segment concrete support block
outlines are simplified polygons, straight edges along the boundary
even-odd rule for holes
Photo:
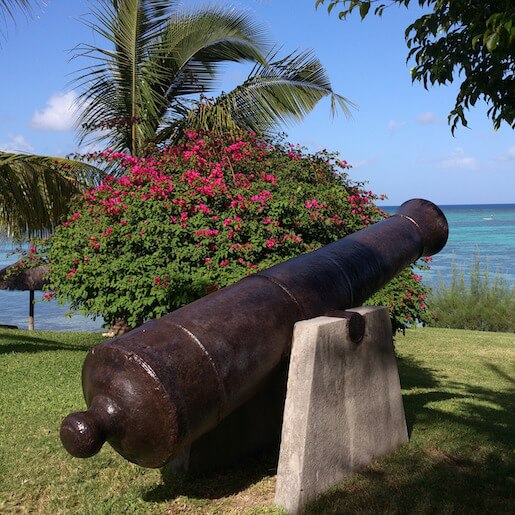
[[[408,441],[408,436],[392,339],[391,327],[387,309],[382,307],[364,307],[351,310],[360,313],[365,319],[365,335],[359,343],[353,343],[348,334],[348,320],[342,318],[320,317],[295,324],[283,423],[275,502],[293,514],[298,513],[305,504],[353,472],[364,467],[374,460],[396,449]]]

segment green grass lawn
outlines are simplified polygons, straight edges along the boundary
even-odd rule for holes
[[[410,442],[400,450],[353,476],[310,506],[307,513],[513,513],[515,482],[513,469],[515,418],[514,394],[515,334],[425,328],[411,330],[396,340]],[[0,330],[0,513],[235,513],[282,513],[273,507],[275,463],[274,456],[264,456],[217,475],[192,478],[162,478],[160,471],[141,468],[125,461],[106,445],[97,456],[87,460],[75,459],[66,454],[59,441],[59,424],[65,415],[84,406],[80,382],[80,371],[86,351],[102,339],[99,335],[83,333],[55,333]]]

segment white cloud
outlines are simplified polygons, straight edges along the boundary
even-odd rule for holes
[[[435,113],[431,112],[424,112],[419,114],[416,118],[417,123],[425,125],[439,123],[440,119],[439,118]]]
[[[66,93],[57,93],[51,96],[47,103],[47,107],[41,110],[37,110],[32,117],[30,124],[31,128],[38,130],[51,131],[68,131],[74,129],[74,124],[80,112],[76,104],[77,95],[74,90]]]
[[[515,145],[513,145],[509,147],[507,154],[507,159],[510,160],[515,160]]]
[[[15,153],[30,153],[34,152],[34,148],[25,140],[24,136],[20,135],[9,135],[9,140],[6,142],[0,142],[0,151]]]
[[[438,167],[443,169],[464,170],[477,170],[479,166],[477,160],[472,157],[466,156],[464,150],[458,147],[452,151],[450,155],[442,158],[438,161]]]
[[[387,130],[390,132],[395,132],[405,125],[405,122],[400,122],[392,119],[391,121],[390,119],[387,125]]]
[[[367,167],[371,165],[377,161],[377,159],[375,158],[370,158],[368,159],[363,159],[355,161],[351,161],[349,162],[352,166],[353,169],[358,169]]]

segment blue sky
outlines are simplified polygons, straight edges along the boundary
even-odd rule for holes
[[[328,17],[324,8],[314,9],[314,0],[239,0],[231,5],[253,12],[255,19],[267,29],[271,40],[281,45],[284,53],[297,49],[312,48],[325,66],[336,91],[359,105],[348,120],[343,114],[332,120],[328,102],[322,102],[302,123],[285,128],[290,141],[308,146],[312,150],[324,148],[339,151],[342,157],[354,165],[350,175],[357,180],[367,180],[373,192],[388,194],[387,204],[398,204],[410,198],[421,197],[443,204],[490,203],[515,203],[515,138],[513,130],[505,125],[496,133],[486,115],[486,106],[479,105],[468,113],[470,129],[459,127],[453,138],[447,123],[447,114],[454,104],[458,84],[426,90],[418,83],[412,85],[409,70],[412,65],[404,63],[407,51],[403,36],[405,27],[420,13],[417,9],[390,8],[382,18],[371,17],[362,23],[357,15],[343,22],[334,14]],[[0,57],[2,76],[0,83],[0,149],[62,156],[77,150],[73,127],[73,112],[69,106],[76,94],[68,85],[72,73],[80,67],[80,62],[70,59],[74,47],[81,42],[94,42],[92,31],[80,23],[79,18],[90,11],[86,0],[47,0],[29,21],[19,17],[16,27],[9,23],[7,38],[1,42]],[[227,89],[245,79],[247,68],[230,66],[222,80],[222,88]],[[189,1],[183,5],[203,5],[205,2]]]

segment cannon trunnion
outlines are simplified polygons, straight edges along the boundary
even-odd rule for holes
[[[315,251],[287,261],[251,276],[162,317],[147,323],[123,336],[98,345],[89,352],[83,367],[82,384],[88,411],[69,414],[61,425],[61,439],[68,452],[77,457],[88,457],[97,453],[105,441],[128,460],[146,467],[161,467],[173,460],[187,446],[207,432],[263,388],[289,355],[294,324],[299,321],[359,305],[407,266],[421,256],[435,254],[444,247],[448,234],[447,220],[439,208],[427,200],[415,199],[403,204],[396,215]]]

